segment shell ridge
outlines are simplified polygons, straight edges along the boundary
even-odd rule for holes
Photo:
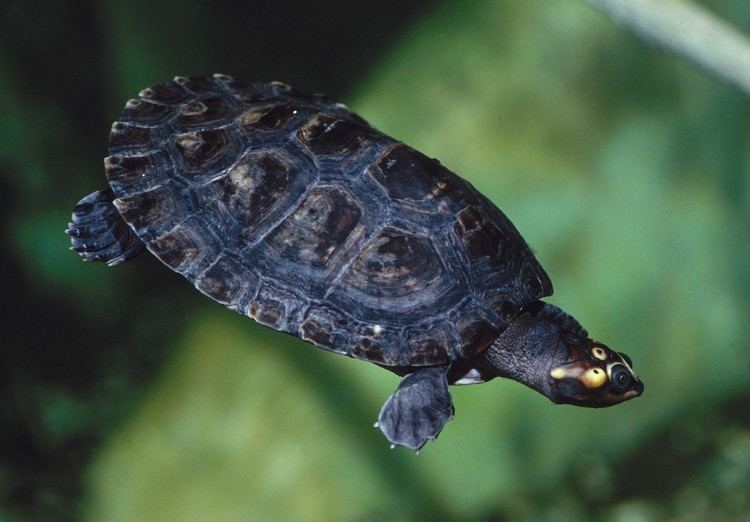
[[[316,186],[316,181],[313,181],[302,191],[298,195],[288,207],[285,212],[281,213],[274,221],[269,221],[265,231],[256,233],[256,238],[253,242],[248,242],[248,247],[252,249],[260,243],[265,241],[275,231],[296,211],[300,208],[309,194]]]
[[[340,265],[338,270],[335,276],[331,278],[327,288],[322,299],[328,299],[333,291],[337,290],[338,284],[341,279],[348,271],[359,255],[361,251],[369,245],[387,226],[381,222],[382,223],[369,234],[368,234],[362,243],[360,251],[352,251],[346,262]]]

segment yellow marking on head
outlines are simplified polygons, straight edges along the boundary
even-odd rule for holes
[[[603,348],[599,346],[594,346],[591,350],[593,357],[601,361],[602,361],[606,360],[608,356],[604,348]]]
[[[592,368],[585,370],[579,366],[567,367],[562,366],[553,369],[550,373],[551,377],[558,380],[566,378],[572,378],[576,379],[584,385],[588,389],[594,389],[603,386],[609,379],[606,372],[599,368]]]
[[[583,383],[586,388],[591,389],[598,388],[604,385],[608,380],[607,374],[602,369],[596,368],[591,368],[582,375],[579,380]]]
[[[553,378],[558,380],[566,378],[577,378],[581,373],[581,369],[575,368],[558,367],[551,370],[550,375]]]
[[[630,365],[625,358],[618,354],[621,361],[623,365],[625,365],[628,370],[630,371],[633,376],[637,378],[637,376]]]

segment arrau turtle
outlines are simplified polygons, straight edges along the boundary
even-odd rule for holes
[[[404,377],[381,409],[377,425],[391,443],[417,449],[436,437],[454,412],[448,385],[481,383],[497,377],[513,378],[556,402],[601,408],[641,395],[643,388],[628,357],[594,341],[573,317],[540,299],[553,293],[550,279],[510,220],[470,184],[430,158],[375,129],[348,108],[321,95],[306,95],[280,82],[241,82],[223,74],[202,78],[181,78],[145,89],[127,104],[109,136],[109,155],[104,162],[109,187],[86,196],[75,206],[68,230],[74,248],[85,260],[117,265],[147,250],[214,300],[273,329],[286,332],[330,351],[371,362]]]

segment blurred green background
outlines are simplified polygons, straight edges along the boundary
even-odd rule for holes
[[[578,0],[548,2],[519,0],[250,2],[154,0],[150,2],[0,2],[0,211],[3,225],[0,258],[4,309],[0,376],[0,521],[33,520],[148,521],[152,520],[355,521],[474,520],[568,521],[750,520],[750,104],[748,98],[676,58],[649,47]],[[142,88],[174,76],[215,72],[247,79],[279,79],[308,91],[324,91],[343,101],[382,130],[437,158],[473,183],[503,209],[527,238],[556,285],[553,301],[578,317],[594,336],[631,355],[647,389],[643,398],[604,411],[558,406],[516,383],[500,381],[453,390],[457,417],[418,457],[404,449],[391,450],[371,423],[399,379],[377,367],[330,354],[261,327],[209,301],[148,254],[115,269],[81,263],[62,232],[75,201],[104,184],[102,164],[109,127],[126,100]],[[710,0],[703,5],[750,33],[750,1]]]

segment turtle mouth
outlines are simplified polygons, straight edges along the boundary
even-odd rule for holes
[[[640,396],[644,393],[645,387],[643,383],[640,379],[636,379],[632,386],[632,389],[628,390],[624,395],[624,400],[626,400]]]

